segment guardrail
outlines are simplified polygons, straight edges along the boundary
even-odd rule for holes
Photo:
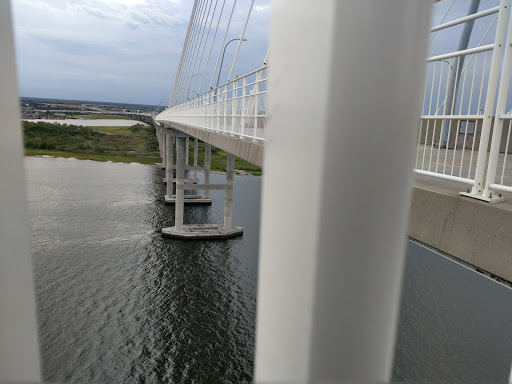
[[[267,115],[267,98],[268,64],[260,68],[217,87],[166,110],[157,116],[157,120],[171,121],[196,127],[205,130],[218,132],[256,141],[264,141],[266,137],[265,130]]]
[[[510,44],[503,44],[512,40],[510,20],[511,14],[508,0],[501,0],[499,6],[488,8],[475,13],[434,27],[429,31],[435,34],[439,31],[479,20],[483,23],[487,23],[487,29],[476,47],[444,53],[426,58],[426,72],[423,102],[423,112],[420,119],[415,173],[461,182],[472,186],[469,196],[489,201],[497,200],[495,190],[512,192],[512,188],[502,183],[511,183],[512,174],[508,175],[506,166],[509,148],[511,115],[504,115],[512,61],[506,57],[510,55]],[[509,121],[507,135],[502,139],[502,129],[504,120]],[[486,39],[492,39],[492,44],[483,44]]]
[[[466,23],[480,21],[487,29],[476,46],[435,55],[426,58],[425,85],[422,109],[420,116],[415,173],[455,181],[468,185],[471,189],[469,196],[489,201],[496,201],[496,192],[512,192],[512,169],[507,168],[507,158],[512,148],[509,144],[512,114],[505,111],[512,67],[512,18],[508,0],[500,0],[500,4],[451,21],[439,24],[431,29],[431,41],[438,32],[461,26]],[[247,139],[264,141],[267,116],[266,99],[267,95],[268,65],[194,97],[159,114],[156,119],[189,125],[202,129]],[[503,134],[504,122],[507,130]]]

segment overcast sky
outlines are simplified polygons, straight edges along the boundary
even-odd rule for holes
[[[24,96],[167,105],[174,81],[194,0],[12,0],[20,92]],[[270,13],[270,0],[256,0],[245,37],[249,40],[243,44],[234,74],[244,74],[260,66],[267,50]],[[456,48],[461,27],[438,33],[429,48],[430,54],[439,54]],[[234,0],[227,0],[211,61],[206,71],[201,67],[196,72],[205,74],[203,90],[207,89],[212,77],[212,71]],[[251,0],[238,0],[226,41],[240,36]],[[445,21],[467,14],[469,0],[457,0],[452,8]],[[470,47],[476,46],[490,22],[488,18],[476,23]],[[236,47],[235,42],[228,47],[220,83],[226,80]],[[434,6],[433,24],[439,23],[451,1],[441,1]],[[480,10],[498,4],[498,0],[482,0]],[[215,14],[219,14],[223,0],[211,0],[213,5],[219,4]]]
[[[194,0],[12,0],[20,95],[24,96],[167,105],[180,57]],[[242,74],[258,67],[263,61],[268,46],[269,0],[256,0],[246,33],[247,40],[242,47],[235,73]],[[240,35],[250,2],[246,0],[237,0],[232,23],[228,31],[227,41]],[[227,0],[219,34],[215,40],[221,42],[233,0]],[[226,61],[230,64],[237,45],[232,42],[226,51]],[[230,67],[225,64],[222,73],[227,77]],[[218,0],[217,15],[224,0]],[[204,81],[209,84],[211,76]]]

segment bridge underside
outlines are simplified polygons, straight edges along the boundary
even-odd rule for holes
[[[263,142],[253,141],[247,139],[242,139],[236,135],[231,135],[223,133],[218,133],[213,130],[209,130],[209,131],[189,125],[162,120],[157,120],[157,122],[167,127],[172,128],[216,147],[259,167],[263,167]]]

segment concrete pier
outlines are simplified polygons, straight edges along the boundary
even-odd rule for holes
[[[177,140],[177,163],[176,192],[175,215],[175,230],[181,230],[183,226],[184,208],[184,181],[183,181],[185,174],[184,166],[185,164],[185,150],[186,140],[184,136],[179,136],[175,139]]]
[[[210,184],[211,162],[211,145],[207,143],[204,143],[205,147],[204,170],[204,181],[205,185],[209,185]],[[208,198],[210,197],[209,193],[209,189],[205,189],[205,197]]]
[[[186,147],[185,160],[185,165],[189,165],[189,137],[187,137],[186,140],[186,145],[185,149]]]
[[[234,164],[235,160],[233,155],[228,153],[227,157],[226,172],[225,202],[224,213],[224,230],[230,230],[232,226],[232,209],[233,193],[234,171]]]
[[[174,179],[174,169],[173,165],[174,159],[174,137],[170,133],[165,134],[166,140],[166,162],[167,160],[166,167],[166,177],[163,182]],[[167,182],[166,197],[174,195],[173,186],[174,188],[173,182]]]
[[[161,148],[162,168],[165,169],[166,165],[166,135],[162,129],[161,142],[162,146]]]
[[[185,169],[202,169],[198,165],[198,140],[195,141],[194,156],[194,166],[186,166],[186,145],[187,135],[176,131],[177,152],[176,163],[176,193],[172,194],[173,183],[169,182],[167,186],[167,193],[165,197],[165,203],[175,204],[175,226],[162,229],[162,236],[184,240],[199,239],[226,239],[241,236],[244,228],[232,225],[232,207],[235,157],[231,154],[227,155],[226,174],[226,184],[210,184],[211,152],[210,144],[205,144],[204,175],[205,184],[186,184]],[[183,221],[185,204],[212,204],[209,195],[209,190],[225,190],[224,224],[184,224]],[[171,133],[167,133],[166,143],[167,147],[167,168],[166,173],[168,181],[172,180],[173,161]],[[188,190],[203,190],[205,195],[189,195],[184,192]]]
[[[194,166],[198,166],[198,145],[199,141],[196,137],[194,141]],[[194,169],[194,179],[197,179],[197,171],[198,170]]]

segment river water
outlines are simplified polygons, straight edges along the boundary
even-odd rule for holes
[[[46,122],[56,124],[64,124],[82,126],[92,127],[105,126],[132,126],[137,124],[148,125],[141,121],[130,119],[23,119],[23,121],[36,122]]]
[[[43,375],[46,382],[84,383],[99,382],[197,383],[246,382],[252,380],[254,351],[258,242],[261,178],[246,176],[235,176],[233,223],[244,227],[244,236],[238,239],[210,242],[203,241],[187,242],[163,239],[158,231],[173,224],[173,208],[162,203],[165,190],[160,167],[135,164],[103,163],[70,159],[28,157],[26,161],[27,191],[31,222]],[[393,377],[393,381],[476,382],[507,382],[512,356],[512,290],[409,241]],[[223,192],[212,191],[213,204],[209,207],[187,207],[184,222],[223,222]],[[224,175],[212,174],[212,183],[222,183]]]

